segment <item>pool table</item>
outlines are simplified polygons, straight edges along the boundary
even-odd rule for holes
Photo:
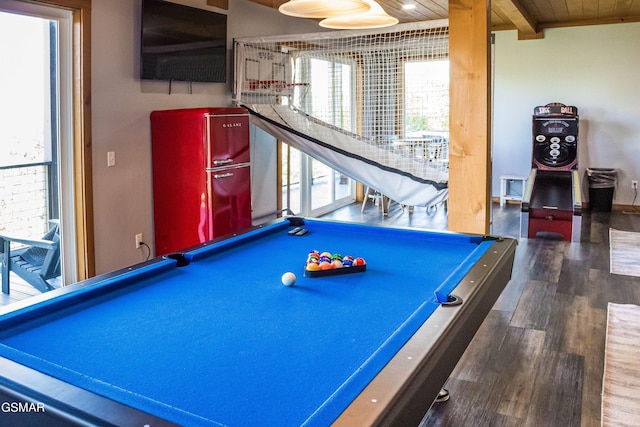
[[[35,425],[218,426],[308,426],[417,425],[438,394],[484,318],[511,277],[516,241],[509,238],[377,226],[293,217],[288,217],[221,239],[56,290],[0,311],[0,400],[4,402],[0,417],[13,425]],[[313,249],[364,258],[366,265],[360,271],[343,269],[312,278],[304,275],[308,254]],[[281,275],[292,271],[298,278],[292,286],[283,286]],[[300,236],[290,232],[297,228],[308,230]]]

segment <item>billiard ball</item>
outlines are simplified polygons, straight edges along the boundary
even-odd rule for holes
[[[362,258],[358,257],[353,260],[353,265],[356,266],[362,266],[366,264],[365,260]]]
[[[307,263],[306,267],[305,267],[307,271],[316,271],[320,270],[320,267],[318,263],[316,262],[311,262]]]
[[[282,283],[286,286],[292,286],[296,281],[296,277],[294,273],[291,272],[287,272],[282,275],[281,279]]]
[[[320,270],[328,270],[334,268],[330,262],[324,261],[325,262],[320,262],[319,266]]]

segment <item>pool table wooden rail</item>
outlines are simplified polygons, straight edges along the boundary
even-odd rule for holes
[[[428,410],[511,277],[517,240],[509,238],[500,238],[472,269],[455,289],[455,294],[464,300],[464,304],[451,306],[442,305],[430,317],[334,423],[336,427],[365,426],[417,426]]]

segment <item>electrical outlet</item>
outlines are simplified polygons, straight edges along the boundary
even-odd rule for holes
[[[136,248],[140,248],[141,244],[143,241],[143,234],[141,233],[137,234],[136,233],[135,238]]]
[[[637,189],[638,187],[638,181],[636,180],[632,180],[631,183],[632,183],[632,187],[633,189]]]

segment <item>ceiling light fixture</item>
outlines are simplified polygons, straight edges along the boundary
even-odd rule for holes
[[[326,28],[337,29],[357,29],[378,28],[390,26],[397,24],[399,20],[387,14],[381,6],[375,0],[364,0],[372,7],[366,12],[358,14],[349,15],[327,18],[321,21],[319,25]]]
[[[364,13],[371,7],[366,0],[291,0],[281,5],[278,10],[285,15],[304,18],[322,18],[339,16],[343,15]]]

